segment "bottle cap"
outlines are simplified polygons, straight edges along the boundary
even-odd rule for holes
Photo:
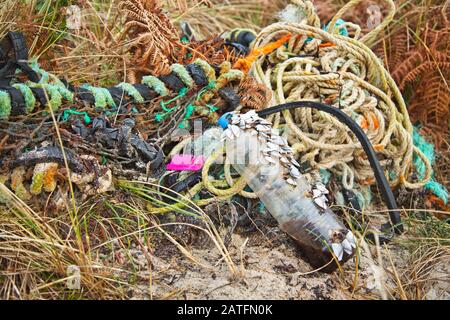
[[[226,129],[227,128],[229,124],[229,120],[231,117],[232,113],[230,112],[224,114],[219,118],[218,122],[218,126],[219,125],[224,129]]]

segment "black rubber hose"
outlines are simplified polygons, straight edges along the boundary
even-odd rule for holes
[[[336,117],[341,122],[347,126],[356,136],[361,144],[368,158],[376,179],[378,187],[389,210],[389,214],[392,226],[397,234],[401,234],[403,231],[403,227],[395,198],[378,160],[372,145],[364,132],[358,124],[340,109],[320,103],[311,101],[299,101],[279,105],[257,112],[259,116],[263,117],[286,110],[301,108],[310,108],[322,111],[330,114]]]

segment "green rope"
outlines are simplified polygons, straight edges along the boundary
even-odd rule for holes
[[[191,104],[189,104],[186,108],[186,112],[184,117],[179,126],[179,128],[183,129],[186,128],[187,120],[191,117],[195,110],[195,106]]]
[[[67,109],[63,111],[62,121],[67,121],[71,115],[82,115],[85,123],[88,124],[92,121],[87,113],[88,112],[79,112],[72,109]]]
[[[57,89],[64,99],[72,103],[74,99],[74,94],[63,85],[64,86],[60,86],[59,84],[52,84],[49,86],[53,86],[57,88]]]
[[[169,92],[165,85],[161,80],[154,76],[148,75],[150,76],[144,76],[142,79],[142,84],[146,85],[157,92],[161,97],[166,97],[169,93]]]
[[[175,109],[173,108],[167,109],[166,106],[179,99],[186,95],[186,94],[188,90],[187,88],[182,88],[179,93],[178,95],[171,99],[167,101],[161,101],[161,103],[160,103],[163,109],[163,110],[167,111]]]
[[[54,75],[42,69],[41,68],[38,62],[34,58],[29,64],[32,69],[38,74],[40,75],[40,79],[39,83],[42,84],[48,84],[52,79],[53,84],[61,87],[65,87],[64,83]]]
[[[227,72],[223,74],[222,74],[220,78],[226,79],[229,82],[242,79],[244,75],[242,71],[241,70],[233,69],[232,69]]]
[[[220,109],[212,105],[208,104],[206,104],[206,107],[210,110],[210,114],[211,113],[215,112]]]
[[[31,89],[26,85],[22,83],[18,83],[11,85],[15,88],[20,91],[23,96],[25,101],[26,111],[27,113],[31,113],[34,110],[36,102],[36,98],[35,98]]]
[[[321,169],[323,168],[319,169],[319,173],[321,178],[322,184],[323,182],[326,186],[330,180],[331,176],[331,172],[325,169]]]
[[[44,89],[49,96],[50,100],[49,103],[49,107],[53,110],[57,110],[61,106],[63,98],[64,99],[72,103],[74,99],[74,94],[69,90],[65,87],[64,83],[60,80],[54,75],[40,68],[40,66],[36,60],[32,60],[29,64],[32,69],[41,76],[38,84],[30,81],[25,84],[17,84],[13,86],[20,90],[24,97],[26,105],[27,113],[32,112],[36,104],[36,100],[30,88],[39,88]]]
[[[67,89],[63,82],[54,75],[42,69],[36,60],[30,61],[30,66],[36,73],[40,75],[40,79],[38,83],[31,82],[14,84],[13,87],[19,90],[24,97],[27,113],[31,113],[34,109],[36,105],[36,99],[31,88],[43,88],[48,96],[49,106],[52,110],[56,110],[60,108],[64,99],[70,102],[74,102],[74,93]],[[187,94],[189,88],[193,87],[196,84],[184,65],[178,64],[172,64],[171,69],[187,87],[182,88],[177,96],[167,101],[161,101],[161,105],[163,112],[155,115],[156,121],[162,121],[166,116],[174,111],[176,107],[171,108],[167,107],[172,103],[183,97]],[[110,106],[115,108],[116,104],[111,94],[107,88],[95,87],[89,84],[85,84],[80,87],[88,90],[94,95],[94,107],[104,109]],[[197,93],[196,101],[199,101],[206,92],[216,87],[215,76],[215,69],[204,60],[198,59],[194,63],[198,65],[203,69],[209,80],[209,84]],[[163,81],[153,75],[143,76],[142,84],[146,85],[157,92],[160,96],[165,97],[169,95],[169,91]],[[0,95],[0,117],[9,117],[11,112],[12,104],[11,98],[6,91],[2,91]],[[130,83],[122,82],[116,86],[121,88],[138,103],[144,103],[145,100],[138,90]],[[90,119],[87,113],[78,113],[74,110],[66,110],[63,115],[64,122],[69,118],[71,114],[78,115],[83,115],[85,123],[89,123]],[[188,104],[186,112],[188,118],[193,114],[195,107]],[[210,113],[217,111],[216,107],[206,104],[209,109]]]
[[[94,95],[95,103],[95,107],[98,108],[104,109],[108,106],[114,107],[115,109],[116,105],[109,91],[105,88],[95,87],[88,84],[85,84],[80,87],[89,91]]]
[[[174,72],[182,81],[186,86],[190,88],[194,86],[194,81],[192,77],[191,77],[189,73],[183,65],[179,64],[173,64],[171,67],[172,72]]]
[[[61,93],[60,87],[59,87],[55,85],[44,83],[38,83],[28,82],[27,85],[31,88],[40,88],[44,90],[49,98],[50,98],[49,103],[49,108],[51,108],[51,110],[56,111],[62,104],[63,99],[63,95]]]
[[[139,92],[132,84],[124,82],[121,83],[116,86],[120,88],[121,88],[138,103],[144,103],[145,100]]]
[[[8,118],[10,115],[12,107],[11,104],[11,98],[8,92],[0,90],[0,119]]]
[[[204,94],[208,91],[214,89],[216,86],[216,82],[212,81],[208,83],[208,85],[203,88],[198,92],[197,96],[196,101],[199,101]]]
[[[209,82],[214,82],[216,79],[215,73],[215,69],[207,62],[201,59],[196,59],[194,62],[194,64],[196,64],[202,68],[205,74],[209,80]]]
[[[429,160],[431,165],[435,162],[435,157],[434,146],[430,143],[429,143],[419,134],[418,129],[414,126],[413,135],[413,141],[414,145],[418,147]],[[425,184],[424,188],[430,191],[441,199],[446,204],[448,203],[448,199],[449,195],[447,189],[441,184],[436,181],[434,177],[434,173],[432,173],[432,177],[429,182]],[[426,170],[425,165],[419,156],[415,155],[413,157],[413,162],[416,168],[418,175],[418,179],[423,179],[425,175]]]
[[[183,88],[182,88],[177,96],[167,101],[161,101],[160,104],[162,108],[165,112],[163,113],[158,113],[155,115],[155,119],[159,122],[163,120],[171,113],[176,109],[176,107],[168,108],[167,109],[167,105],[168,105],[185,96],[188,91],[189,90],[185,87]]]
[[[339,29],[338,30],[340,35],[349,37],[349,34],[347,29],[345,26],[345,21],[341,19],[338,19],[335,24],[333,29]],[[329,24],[327,24],[323,29],[326,31],[328,31],[329,27]],[[331,30],[333,31],[335,30]]]

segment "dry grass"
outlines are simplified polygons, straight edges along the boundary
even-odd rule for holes
[[[145,203],[152,202],[149,198],[156,197],[157,191],[139,184],[119,182],[124,190],[129,190],[132,195],[139,191],[140,196],[124,202],[116,201],[109,197],[93,199],[75,209],[75,214],[69,206],[66,213],[58,211],[58,216],[48,216],[43,212],[36,212],[0,183],[0,195],[7,201],[8,209],[2,206],[0,217],[0,264],[3,270],[0,274],[0,296],[5,299],[123,299],[130,288],[134,287],[134,282],[126,279],[138,278],[137,272],[128,268],[117,268],[105,261],[105,257],[116,257],[115,252],[127,252],[133,244],[141,247],[154,248],[161,239],[169,240],[164,246],[172,246],[181,252],[179,259],[186,259],[206,272],[214,270],[214,266],[205,264],[200,257],[194,256],[188,247],[174,237],[166,228],[175,225],[182,225],[205,234],[221,253],[221,259],[228,267],[231,278],[239,278],[241,274],[231,258],[221,237],[209,217],[192,204],[191,210],[176,209],[179,213],[194,216],[202,224],[177,223],[160,223],[157,218],[145,209]],[[67,283],[70,278],[70,266],[80,267],[82,291],[67,289]],[[143,199],[142,194],[146,194],[144,202],[135,200]],[[150,252],[147,259],[151,260]]]
[[[193,29],[197,38],[202,39],[236,28],[249,28],[257,31],[271,21],[275,20],[279,8],[281,8],[284,1],[259,0],[251,1],[234,0],[224,1],[216,0],[208,1],[189,1],[185,0],[177,2],[183,2],[182,6],[176,6],[170,5],[171,2],[176,2],[168,0],[169,8],[172,17],[172,21],[177,24],[183,21],[189,22]],[[207,2],[211,5],[204,5]]]
[[[397,244],[407,252],[406,261],[403,261],[403,266],[400,268],[391,262],[390,266],[391,274],[395,274],[396,286],[391,288],[392,294],[402,299],[417,300],[431,298],[426,294],[435,286],[436,282],[441,282],[448,283],[450,276],[448,269],[448,264],[450,260],[450,226],[448,222],[450,221],[450,214],[447,212],[441,212],[444,216],[443,220],[438,219],[432,214],[428,212],[420,210],[411,210],[404,220],[408,228],[405,236],[397,240]]]
[[[81,8],[81,27],[78,31],[65,28],[65,18],[62,0],[54,1],[44,0],[40,10],[36,10],[36,0],[31,0],[17,8],[16,1],[8,0],[0,5],[0,35],[8,30],[22,30],[30,41],[30,56],[39,59],[43,66],[57,75],[77,83],[89,82],[105,86],[120,82],[126,79],[128,50],[129,43],[120,38],[124,29],[123,18],[118,9],[119,0],[93,0],[83,1]],[[275,18],[275,14],[279,4],[275,1],[260,0],[254,1],[231,0],[226,2],[218,1],[192,1],[188,0],[174,1],[161,1],[176,26],[182,21],[189,22],[197,37],[201,40],[234,28],[251,28],[257,30],[263,25]],[[15,10],[10,9],[15,5]]]

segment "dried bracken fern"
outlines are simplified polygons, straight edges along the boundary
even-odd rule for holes
[[[202,41],[192,41],[188,43],[180,41],[180,37],[175,27],[163,11],[162,6],[157,0],[125,0],[120,3],[120,8],[126,15],[126,19],[124,35],[128,36],[131,43],[131,47],[132,59],[129,61],[130,71],[128,75],[130,82],[134,83],[139,81],[141,75],[146,74],[151,74],[156,76],[168,74],[171,70],[170,65],[175,62],[186,64],[198,58],[204,59],[211,64],[219,64],[226,60],[230,61],[232,59],[223,52],[223,39],[216,37],[211,37]],[[183,6],[180,1],[176,6]]]
[[[272,94],[270,89],[269,89],[263,84],[257,83],[253,77],[246,76],[240,83],[238,92],[241,98],[241,104],[243,108],[248,108],[258,110],[260,110],[267,107],[271,99]]]
[[[177,31],[164,13],[157,0],[126,0],[121,2],[119,6],[126,16],[126,20],[124,34],[128,36],[131,42],[131,47],[132,59],[129,64],[134,66],[129,75],[130,82],[137,82],[138,78],[141,73],[150,73],[156,76],[170,73],[170,65],[176,55],[175,51],[179,44],[179,37]]]
[[[230,56],[226,55],[223,49],[224,44],[224,40],[218,37],[214,37],[201,41],[192,41],[184,47],[186,54],[179,54],[179,63],[190,63],[196,59],[200,58],[207,61],[213,65],[218,65],[224,61],[233,61]]]
[[[448,120],[450,116],[449,104],[450,100],[450,93],[448,85],[450,78],[450,24],[448,20],[448,6],[439,1],[430,1],[427,7],[418,1],[400,1],[398,5],[397,22],[391,25],[374,49],[378,56],[382,59],[403,93],[409,106],[409,112],[413,121],[419,122],[432,133],[431,137],[434,144],[438,147],[445,148],[445,142],[449,137],[449,127]]]
[[[418,120],[427,127],[434,130],[434,137],[433,141],[437,147],[443,146],[444,141],[448,139],[448,120],[450,117],[450,112],[449,108],[450,102],[450,90],[443,80],[441,75],[437,71],[425,77],[421,80],[420,85],[415,93],[415,97],[410,104],[409,110],[413,117]],[[446,80],[448,82],[450,79],[448,76]],[[446,70],[450,70],[448,66]]]
[[[382,58],[383,61],[388,70],[394,70],[399,64],[403,62],[403,59],[408,51],[409,43],[409,38],[408,33],[406,29],[402,29],[396,33],[391,35],[386,41],[388,41],[387,46],[381,45],[377,46],[374,50],[377,55]]]
[[[393,77],[399,85],[401,90],[405,90],[408,86],[413,90],[409,102],[409,110],[411,115],[414,120],[419,121],[424,125],[436,129],[436,134],[434,141],[437,145],[441,145],[443,140],[448,138],[449,129],[447,123],[450,116],[450,91],[448,85],[450,78],[450,63],[449,52],[450,34],[448,24],[446,28],[439,30],[426,30],[424,40],[418,43],[403,57],[404,61],[398,64],[392,71]]]

